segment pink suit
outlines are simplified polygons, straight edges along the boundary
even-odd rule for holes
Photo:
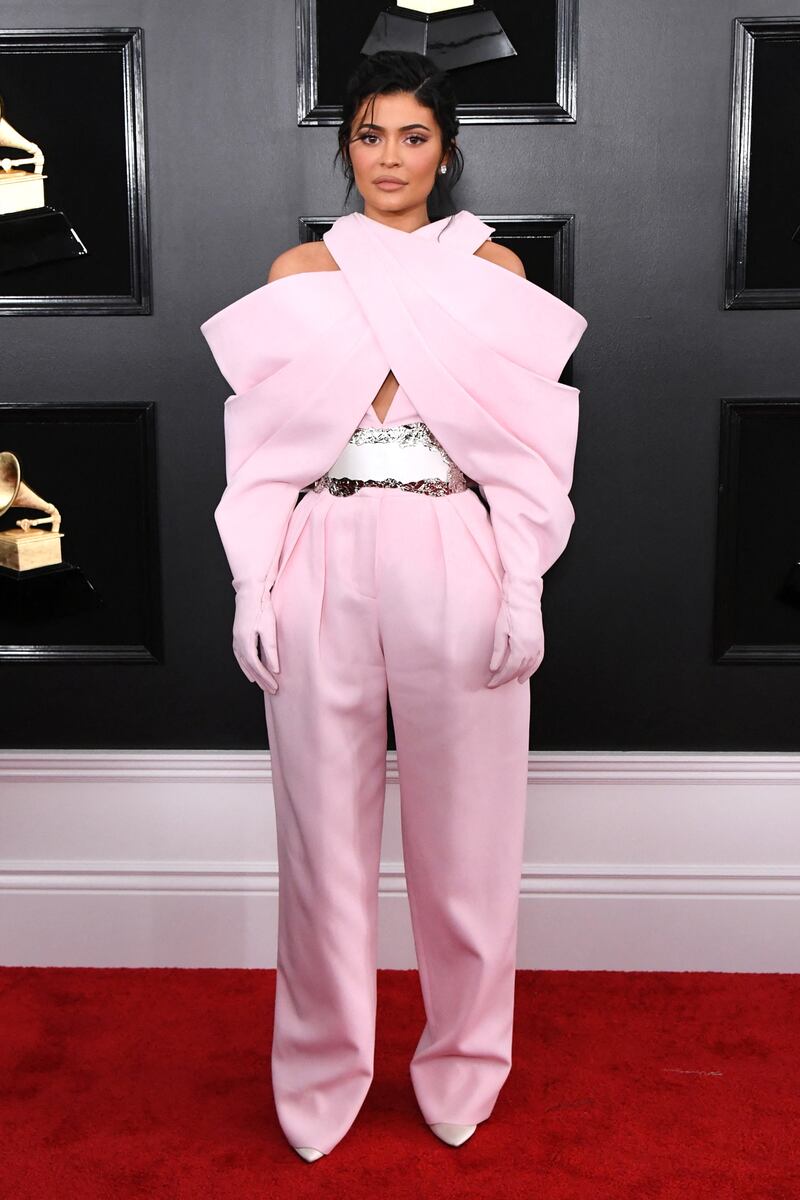
[[[488,1118],[510,1069],[519,892],[525,811],[530,704],[529,684],[486,687],[497,613],[506,605],[512,630],[516,605],[539,603],[542,575],[565,547],[574,515],[568,498],[577,429],[577,391],[555,381],[587,325],[581,315],[535,285],[473,255],[492,229],[463,209],[448,226],[446,218],[407,235],[356,213],[339,219],[324,237],[341,271],[292,276],[265,286],[210,318],[201,328],[234,393],[225,404],[228,485],[215,515],[237,585],[262,579],[275,607],[280,667],[278,692],[264,697],[273,768],[280,878],[277,988],[271,1076],[279,1122],[290,1143],[329,1152],[351,1127],[373,1079],[378,890],[387,744],[386,699],[390,698],[397,745],[404,862],[426,1019],[409,1071],[424,1121],[472,1124]],[[295,507],[298,492],[331,466],[356,425],[381,426],[370,402],[391,367],[399,383],[385,425],[423,419],[459,467],[483,488],[492,517],[472,490],[439,496],[367,486],[349,497],[309,490]]]

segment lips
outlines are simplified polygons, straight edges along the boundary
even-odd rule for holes
[[[380,177],[373,181],[376,184],[386,183],[401,184],[406,182],[397,178],[393,177],[383,176],[385,177]]]

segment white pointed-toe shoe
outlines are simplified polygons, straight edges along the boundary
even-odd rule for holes
[[[305,1161],[310,1162],[315,1161],[324,1155],[324,1153],[314,1148],[308,1147],[293,1147],[296,1151]]]
[[[436,1136],[448,1144],[454,1146],[459,1146],[465,1142],[475,1131],[477,1125],[463,1125],[447,1123],[436,1123],[429,1126]]]

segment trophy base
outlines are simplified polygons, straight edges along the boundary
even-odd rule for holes
[[[476,3],[460,11],[447,11],[436,14],[427,14],[393,5],[379,13],[371,32],[361,48],[361,54],[371,55],[382,50],[403,50],[414,51],[431,57],[440,69],[447,70],[516,55],[516,51],[492,11]]]
[[[17,528],[0,531],[0,566],[19,572],[57,564],[62,561],[61,546],[62,533],[44,529],[24,530]]]
[[[95,611],[101,607],[103,601],[80,569],[69,563],[61,563],[55,566],[44,567],[21,573],[0,566],[0,641],[16,642],[14,626],[23,625]]]
[[[0,274],[66,259],[76,258],[87,254],[86,248],[62,211],[48,206],[21,212],[0,214]]]

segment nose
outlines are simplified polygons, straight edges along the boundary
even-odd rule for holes
[[[389,140],[385,144],[385,153],[381,161],[383,166],[395,166],[399,164],[399,151]]]

